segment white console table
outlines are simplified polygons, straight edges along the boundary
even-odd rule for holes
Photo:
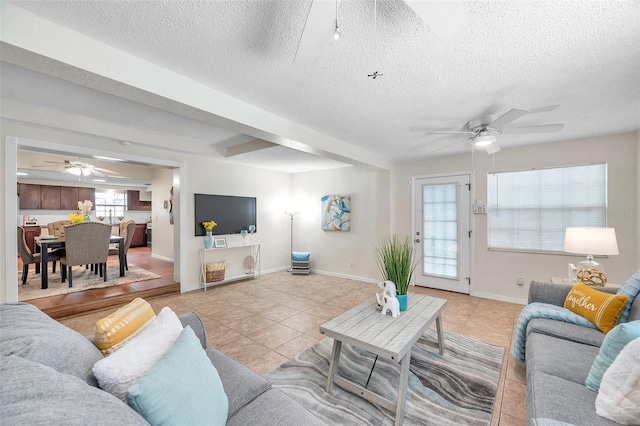
[[[260,244],[256,243],[252,243],[209,249],[203,248],[199,249],[199,266],[200,270],[199,277],[199,282],[206,292],[207,286],[218,285],[234,281],[260,277]],[[206,262],[216,262],[221,260],[225,260],[225,276],[224,280],[206,283]],[[252,256],[254,260],[253,272],[248,272],[245,268],[245,260],[247,256]]]

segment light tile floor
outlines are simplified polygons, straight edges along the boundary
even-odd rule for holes
[[[318,329],[319,325],[361,302],[373,297],[378,288],[373,284],[323,275],[293,276],[285,272],[264,275],[258,279],[211,287],[206,292],[199,290],[177,295],[172,295],[148,300],[157,312],[164,306],[170,306],[178,315],[193,311],[201,317],[207,330],[209,346],[219,349],[260,374],[264,375],[322,339]],[[456,293],[410,286],[410,292],[422,293],[449,300],[442,316],[445,330],[506,347],[505,356],[493,417],[492,425],[526,425],[526,384],[524,371],[515,364],[509,354],[514,325],[523,306],[508,303],[478,298]],[[108,309],[60,321],[84,335],[92,334],[94,322],[114,310]]]

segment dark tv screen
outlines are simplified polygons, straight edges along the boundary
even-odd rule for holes
[[[201,194],[195,194],[195,236],[202,236],[206,235],[202,222],[213,220],[218,224],[213,230],[213,235],[239,234],[241,230],[248,230],[250,225],[257,225],[256,221],[257,211],[257,203],[255,197],[247,197],[216,195]]]

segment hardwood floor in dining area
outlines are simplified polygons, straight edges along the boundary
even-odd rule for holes
[[[180,284],[173,280],[174,266],[172,262],[156,258],[151,256],[151,249],[146,247],[129,248],[128,255],[128,263],[158,274],[160,278],[109,287],[93,289],[72,293],[29,300],[27,302],[36,306],[54,319],[60,319],[74,316],[97,310],[112,307],[118,307],[127,303],[134,297],[141,297],[146,298],[180,293]],[[18,268],[22,270],[22,263],[18,259]],[[29,265],[32,269],[29,274],[34,273],[34,265]]]

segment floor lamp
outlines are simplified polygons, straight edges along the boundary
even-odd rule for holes
[[[293,222],[294,216],[300,213],[301,212],[285,212],[285,214],[290,216],[290,221],[291,219],[290,226],[290,267],[287,272],[292,272],[293,270],[293,255],[292,257],[293,249]]]

